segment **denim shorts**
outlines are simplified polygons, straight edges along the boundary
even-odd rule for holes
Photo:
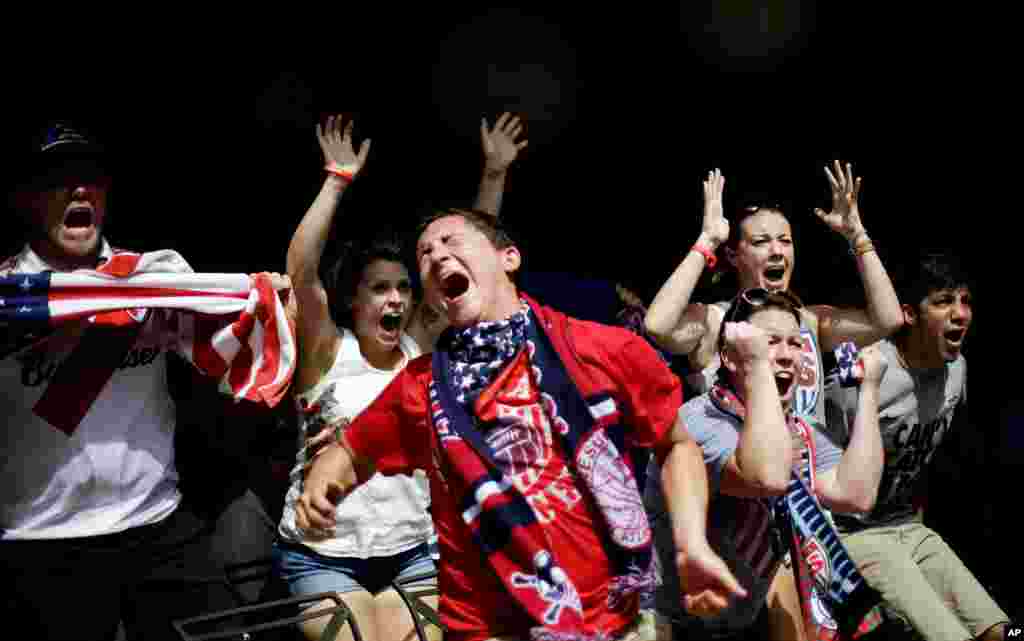
[[[321,555],[305,546],[284,541],[276,541],[273,546],[272,555],[274,573],[283,580],[294,597],[325,592],[343,593],[364,590],[374,595],[390,587],[393,582],[400,581],[433,572],[437,569],[428,544],[424,543],[395,555],[363,559],[351,557],[332,557]],[[418,586],[436,585],[436,577],[414,584]]]

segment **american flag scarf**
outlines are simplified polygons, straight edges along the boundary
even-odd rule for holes
[[[554,557],[549,539],[527,500],[501,470],[494,453],[461,403],[450,376],[450,355],[444,348],[434,351],[430,390],[432,418],[448,473],[461,478],[467,490],[460,502],[464,520],[491,566],[507,590],[536,624],[530,631],[532,641],[576,641],[610,639],[619,631],[584,634],[581,599],[568,571]],[[610,533],[605,547],[616,573],[609,582],[608,607],[612,610],[628,607],[632,596],[655,587],[652,538],[642,507],[642,501],[619,413],[611,396],[585,400],[531,308],[525,344],[535,378],[541,390],[541,399],[563,451],[572,454],[569,461],[603,515]],[[624,520],[618,515],[636,512],[641,518],[627,527],[615,527]]]
[[[449,374],[453,387],[457,392],[457,400],[464,405],[471,405],[513,358],[525,341],[528,318],[528,304],[522,300],[523,310],[501,321],[482,322],[467,328],[453,329],[447,340],[447,349],[451,370]]]
[[[881,595],[866,583],[841,541],[830,518],[816,496],[815,449],[812,428],[806,418],[789,413],[787,422],[798,456],[785,494],[774,502],[774,521],[783,542],[788,543],[807,629],[816,641],[837,641],[857,638],[875,629],[881,622],[879,606]],[[715,406],[742,422],[745,417],[745,406],[735,393],[720,381],[710,390],[710,397]]]
[[[147,322],[157,323],[177,351],[205,374],[218,379],[220,390],[238,400],[245,399],[273,406],[285,395],[297,361],[294,331],[267,274],[195,274],[182,257],[171,249],[147,253],[116,251],[97,269],[68,272],[11,273],[0,278],[0,358],[42,339],[56,327],[78,321],[86,326],[80,342],[52,379],[33,411],[69,436],[80,423]]]

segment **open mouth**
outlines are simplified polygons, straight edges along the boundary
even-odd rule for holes
[[[960,328],[947,331],[944,334],[945,339],[951,343],[955,344],[959,344],[963,339],[967,331],[963,328]]]
[[[442,292],[446,301],[454,301],[464,294],[469,289],[469,280],[467,276],[461,273],[453,272],[443,278],[442,283]]]
[[[780,266],[778,267],[770,267],[764,270],[763,274],[767,281],[775,283],[781,283],[785,275],[785,266]]]
[[[400,327],[403,315],[395,313],[386,313],[381,317],[380,326],[387,332],[394,332]]]
[[[94,225],[92,209],[85,207],[78,207],[70,210],[65,217],[63,225],[67,228],[86,228]]]
[[[775,374],[775,381],[778,391],[780,397],[786,397],[795,380],[792,373],[788,372],[779,372]]]

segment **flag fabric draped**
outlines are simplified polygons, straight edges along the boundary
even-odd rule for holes
[[[274,407],[287,391],[295,368],[297,353],[294,329],[268,275],[194,273],[185,260],[171,249],[148,253],[116,252],[98,269],[69,272],[13,273],[0,278],[0,330],[7,334],[6,344],[18,343],[17,334],[35,337],[49,329],[76,322],[87,325],[81,344],[75,349],[95,352],[118,333],[95,330],[121,328],[121,335],[152,321],[166,335],[170,346],[205,374],[218,379],[220,390],[238,400],[245,399]],[[65,389],[59,395],[63,404],[69,401],[84,405],[83,415],[117,368],[112,366],[104,370],[106,378],[97,382],[95,362],[88,370],[89,386],[71,372],[64,372]]]

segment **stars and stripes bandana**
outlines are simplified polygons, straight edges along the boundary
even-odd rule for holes
[[[450,354],[450,376],[457,400],[464,405],[471,404],[514,357],[524,342],[529,321],[526,301],[521,301],[523,307],[521,311],[504,320],[484,322],[465,328],[453,329],[447,339],[446,351]]]
[[[56,327],[76,321],[84,323],[85,330],[79,343],[49,384],[47,390],[34,409],[37,415],[69,434],[75,430],[112,375],[146,322],[156,322],[173,348],[205,374],[218,379],[221,391],[237,400],[245,399],[273,406],[285,395],[297,361],[294,330],[267,274],[195,274],[181,256],[170,249],[148,253],[114,252],[102,266],[68,272],[10,273],[0,279],[0,358],[45,336]]]

